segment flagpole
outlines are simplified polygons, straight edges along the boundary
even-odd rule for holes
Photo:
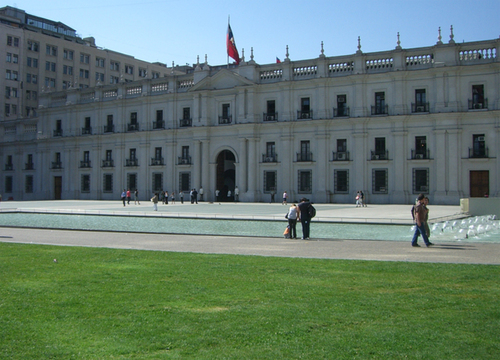
[[[227,69],[229,69],[229,53],[227,53]],[[229,30],[230,22],[230,15],[228,15],[228,27],[227,31]],[[228,36],[227,34],[226,37]]]

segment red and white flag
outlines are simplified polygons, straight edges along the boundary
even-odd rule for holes
[[[235,60],[235,64],[239,64],[240,60],[238,52],[230,25],[228,24],[227,36],[226,38],[227,52],[228,56]]]

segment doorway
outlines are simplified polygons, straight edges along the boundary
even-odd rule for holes
[[[235,156],[232,152],[228,150],[224,150],[217,156],[216,187],[220,192],[220,199],[223,201],[234,201],[235,176]],[[228,191],[231,191],[231,196],[227,197]]]
[[[489,194],[489,171],[470,171],[470,197],[484,197]]]
[[[62,176],[55,176],[54,179],[54,196],[55,200],[61,200],[62,198]]]

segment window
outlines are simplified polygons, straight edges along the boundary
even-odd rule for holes
[[[264,121],[277,121],[277,117],[275,100],[267,100],[266,112],[264,115]]]
[[[17,64],[18,62],[18,56],[17,54],[13,54],[12,57],[12,63]]]
[[[152,186],[153,192],[158,192],[163,190],[163,173],[153,173],[152,182]]]
[[[375,150],[372,154],[372,160],[387,160],[388,158],[388,153],[386,150],[385,137],[380,137],[382,138],[375,138]]]
[[[424,193],[429,193],[429,170],[428,168],[418,169],[414,168],[413,171],[413,193],[416,194]]]
[[[345,194],[349,193],[349,170],[335,170],[334,173],[334,192],[337,193],[341,193]]]
[[[473,85],[472,88],[472,101],[469,100],[469,109],[480,109],[487,108],[487,99],[485,99],[484,94],[484,85]]]
[[[299,170],[298,173],[298,193],[305,193],[309,194],[312,193],[312,170]]]
[[[159,122],[163,120],[163,110],[156,110],[156,121]]]
[[[80,69],[79,74],[80,78],[83,78],[88,79],[89,77],[89,70]]]
[[[156,160],[160,160],[162,157],[162,148],[160,147],[156,147],[155,150],[155,158]]]
[[[155,79],[156,79],[160,77],[160,73],[156,72],[153,71],[152,74],[152,78]]]
[[[129,156],[131,160],[135,160],[136,158],[136,150],[135,148],[131,148],[129,151]]]
[[[117,71],[119,71],[119,62],[114,61],[110,61],[110,70]]]
[[[10,36],[7,36],[7,46],[10,46],[19,47],[19,38],[14,37]]]
[[[6,176],[5,179],[5,193],[12,193],[13,191],[13,177],[11,176]]]
[[[185,107],[184,109],[183,107],[183,119],[185,120],[189,120],[191,118],[190,113],[190,109],[189,107]]]
[[[300,144],[300,151],[297,155],[297,161],[312,161],[312,154],[310,151],[310,141],[301,141]]]
[[[103,192],[108,193],[114,192],[113,191],[113,174],[104,174],[103,177]]]
[[[48,71],[52,71],[55,72],[56,70],[56,63],[51,62],[47,61],[46,62],[46,69],[44,70]]]
[[[415,149],[412,155],[412,159],[428,159],[428,153],[426,143],[426,136],[416,136],[415,139]]]
[[[6,56],[6,62],[10,63],[11,61],[12,63],[12,55],[11,53],[7,53]]]
[[[473,137],[473,145],[472,152],[470,151],[469,157],[474,158],[483,158],[488,157],[488,150],[486,146],[485,139],[485,134],[474,134]]]
[[[387,185],[388,187],[388,170],[386,169],[372,169],[372,192],[375,194],[387,194],[388,192]]]
[[[34,169],[33,156],[32,154],[28,154],[27,157],[27,161],[25,165],[26,165],[26,170],[32,170]]]
[[[130,115],[130,120],[131,124],[137,124],[137,118],[138,120],[137,113],[138,112],[132,112]]]
[[[310,105],[310,98],[301,98],[300,103],[301,108],[300,109],[298,116],[299,119],[312,119],[312,113]]]
[[[230,109],[230,104],[223,104],[222,107],[222,115],[223,119],[229,119],[231,114]]]
[[[147,76],[147,72],[146,69],[140,68],[139,69],[139,76],[145,78]]]
[[[387,113],[387,107],[385,103],[385,92],[376,92],[375,95],[375,106],[372,106],[372,115],[388,114]]]
[[[266,150],[264,162],[275,162],[277,161],[276,157],[275,146],[275,142],[267,142],[266,145]]]
[[[99,82],[104,82],[105,76],[105,74],[103,73],[96,72],[95,75],[95,80]]]
[[[33,179],[33,175],[26,175],[25,178],[25,192],[28,193],[33,193],[33,186],[34,182]]]
[[[264,193],[267,193],[276,192],[277,186],[277,171],[264,171],[264,183],[263,181],[264,187]]]
[[[57,56],[57,47],[49,45],[46,45],[46,55],[55,56]]]
[[[80,63],[85,64],[89,64],[90,60],[90,55],[81,53],[80,56]]]
[[[106,150],[106,160],[112,160],[112,150]]]
[[[73,75],[73,67],[71,66],[63,65],[63,74],[68,75]]]
[[[416,89],[415,92],[415,103],[412,103],[412,112],[428,112],[429,110],[429,106],[427,102],[426,101],[426,90],[424,89]]]
[[[83,154],[83,159],[80,164],[80,168],[90,168],[91,166],[90,156],[90,152],[88,151],[84,151]]]
[[[39,50],[39,43],[31,40],[28,40],[27,43],[27,49],[31,51],[38,52]]]
[[[129,189],[133,191],[136,189],[137,189],[137,173],[127,173],[127,189]]]
[[[341,95],[337,95],[337,104],[336,115],[334,112],[334,116],[342,117],[349,116],[349,114],[347,104],[347,98],[345,94]]]
[[[128,74],[133,75],[133,66],[129,65],[125,65],[125,73]]]
[[[46,77],[45,80],[45,85],[46,87],[55,88],[55,79],[53,78]]]
[[[96,67],[104,68],[105,66],[105,59],[103,58],[96,57]]]
[[[119,82],[119,77],[114,76],[110,76],[110,84],[118,84]]]
[[[74,54],[75,53],[71,50],[64,49],[63,52],[63,58],[69,60],[73,60]]]
[[[113,115],[109,114],[111,115],[107,115],[106,125],[104,127],[104,132],[114,132]]]
[[[347,151],[347,140],[345,139],[337,139],[337,152],[342,153]]]
[[[182,152],[182,159],[188,159],[189,157],[189,146],[182,146],[181,150]]]
[[[90,191],[90,175],[88,174],[82,174],[81,177],[81,192],[84,193],[89,193]]]
[[[190,172],[183,172],[179,173],[179,191],[184,192],[189,192],[191,189],[190,176]]]

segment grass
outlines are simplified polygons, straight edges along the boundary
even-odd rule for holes
[[[0,359],[402,359],[497,359],[500,352],[500,266],[328,260],[178,253],[12,244],[0,243]]]

